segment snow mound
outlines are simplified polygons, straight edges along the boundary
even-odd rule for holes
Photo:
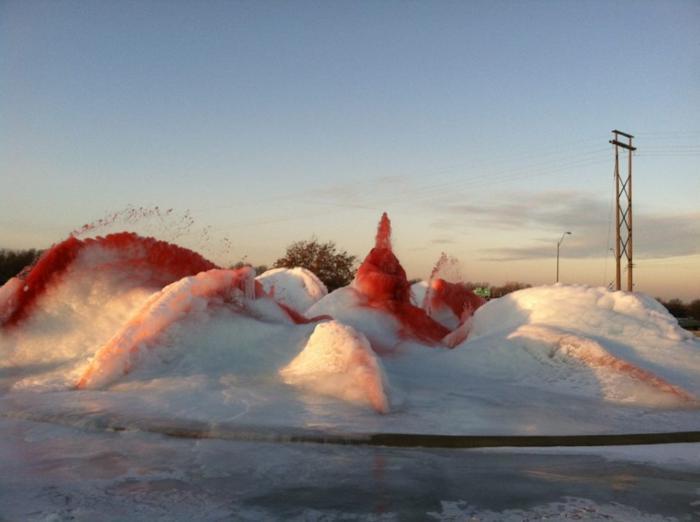
[[[692,334],[680,328],[677,321],[658,301],[647,295],[620,291],[612,292],[603,287],[592,287],[584,285],[568,285],[557,284],[549,286],[540,286],[517,291],[489,302],[475,313],[471,338],[501,330],[512,330],[524,324],[543,324],[576,330],[584,334],[623,339],[663,338],[672,341],[681,341],[692,338]]]
[[[555,285],[525,289],[481,306],[464,287],[433,275],[426,294],[424,285],[409,286],[404,270],[391,249],[389,220],[385,214],[379,224],[375,246],[365,258],[354,284],[321,297],[302,313],[302,298],[319,298],[312,275],[299,269],[274,271],[256,280],[253,270],[219,270],[195,253],[155,240],[124,233],[89,241],[68,240],[52,249],[36,266],[0,289],[0,411],[20,413],[46,412],[52,418],[88,418],[96,412],[121,413],[134,420],[156,415],[184,421],[241,422],[250,425],[293,427],[322,426],[343,431],[387,431],[489,434],[529,434],[631,432],[697,429],[700,392],[700,342],[683,330],[658,302],[647,296],[584,286]],[[275,292],[276,301],[263,289],[266,281]],[[426,308],[414,306],[421,290]],[[323,318],[331,323],[308,324]]]
[[[300,267],[293,268],[278,268],[269,270],[255,278],[262,284],[265,291],[277,301],[301,313],[305,312],[315,303],[328,294],[326,286],[314,273],[307,269]]]
[[[521,290],[491,301],[476,311],[468,341],[459,347],[469,350],[489,350],[481,364],[489,365],[491,372],[499,367],[504,370],[520,359],[518,373],[522,379],[541,380],[542,385],[558,387],[564,391],[601,395],[604,401],[659,407],[677,406],[698,407],[700,394],[700,350],[692,335],[680,328],[676,320],[655,300],[649,296],[580,285],[567,286],[558,284]]]
[[[302,352],[288,365],[280,371],[280,375],[287,384],[301,387],[318,394],[327,395],[358,404],[368,404],[380,413],[389,413],[389,403],[385,390],[385,379],[381,364],[365,336],[351,327],[335,321],[331,321],[317,325]]]
[[[78,274],[84,276],[89,272],[94,275],[109,274],[112,278],[119,277],[123,286],[133,288],[137,286],[160,288],[183,277],[214,268],[214,264],[192,251],[173,244],[127,232],[122,232],[102,237],[80,240],[72,236],[43,253],[37,262],[12,279],[0,293],[0,327],[12,327],[23,321],[33,313],[48,292]],[[76,271],[76,265],[81,269]]]
[[[402,340],[400,335],[401,325],[398,319],[388,312],[381,309],[369,307],[368,298],[352,287],[342,287],[330,293],[307,310],[306,315],[310,317],[327,315],[344,324],[352,327],[365,335],[376,350],[383,351],[392,351]]]
[[[651,406],[673,406],[677,403],[693,403],[696,399],[683,389],[668,382],[652,373],[613,355],[599,343],[591,339],[567,333],[555,328],[533,325],[523,325],[509,335],[507,339],[519,341],[523,346],[532,351],[539,350],[556,364],[575,366],[579,365],[584,369],[590,369],[599,383],[603,398],[612,402],[645,404]]]
[[[136,310],[140,308],[159,287],[155,287],[136,277],[130,277],[121,270],[92,270],[94,258],[105,253],[86,249],[77,258],[61,275],[61,279],[51,284],[35,301],[31,309],[19,325],[0,328],[0,372],[32,368],[36,372],[52,372],[52,376],[43,380],[52,383],[50,387],[64,388],[72,384],[74,376],[68,375],[81,363],[94,354],[96,348],[104,344]],[[0,291],[0,297],[12,300],[16,294],[10,286],[23,285],[21,278],[13,278]]]
[[[77,384],[78,388],[100,388],[114,381],[121,375],[129,373],[138,362],[142,351],[148,348],[166,328],[190,313],[203,312],[208,306],[225,304],[239,311],[263,320],[291,322],[288,315],[270,299],[256,289],[253,270],[249,268],[242,268],[238,270],[213,269],[194,276],[184,278],[152,295],[139,311],[96,353],[92,361],[84,371]]]

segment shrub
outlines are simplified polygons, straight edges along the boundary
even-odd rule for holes
[[[352,281],[355,273],[355,266],[356,256],[349,254],[345,251],[338,251],[335,243],[331,241],[320,243],[316,238],[310,240],[298,241],[288,246],[285,255],[273,263],[274,268],[286,268],[303,267],[313,272],[328,288],[329,292],[341,287],[346,286]]]

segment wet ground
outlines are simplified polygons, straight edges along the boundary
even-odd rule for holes
[[[575,520],[700,520],[700,469],[696,461],[652,464],[591,454],[568,454],[566,449],[535,453],[515,449],[465,450],[394,448],[302,443],[277,443],[181,439],[140,432],[102,432],[21,420],[0,419],[0,463],[0,520],[86,520]],[[686,445],[680,455],[700,452],[700,444]],[[663,445],[649,450],[663,457]]]

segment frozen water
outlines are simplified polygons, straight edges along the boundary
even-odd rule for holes
[[[371,405],[378,413],[389,413],[389,400],[386,393],[385,376],[380,362],[366,337],[349,326],[333,321],[318,324],[301,353],[288,365],[279,371],[285,383],[305,388],[312,392],[335,397],[351,402]]]
[[[299,470],[307,474],[306,489],[321,490],[353,464],[385,459],[376,472],[389,474],[402,491],[418,491],[416,484],[402,482],[400,468],[405,466],[425,483],[440,475],[480,483],[470,470],[452,471],[452,458],[434,452],[405,454],[370,450],[279,449],[274,459],[255,458],[247,452],[264,453],[261,443],[199,441],[190,443],[187,456],[180,453],[183,444],[147,432],[213,437],[233,434],[233,438],[293,440],[296,433],[355,434],[388,433],[536,435],[682,431],[700,430],[700,345],[651,297],[577,285],[552,285],[521,290],[480,307],[460,328],[470,336],[450,350],[445,342],[427,342],[408,327],[423,285],[408,289],[397,260],[388,252],[380,252],[395,274],[383,280],[379,262],[363,283],[325,293],[309,274],[298,270],[280,271],[255,280],[251,271],[208,269],[184,275],[160,274],[158,267],[100,247],[83,250],[35,299],[29,312],[19,322],[0,327],[0,420],[4,437],[0,447],[4,469],[0,492],[0,518],[35,520],[92,519],[105,508],[112,518],[168,519],[172,502],[182,517],[274,518],[399,517],[409,512],[439,519],[473,516],[491,519],[559,513],[651,521],[659,514],[680,514],[665,503],[644,503],[650,487],[640,489],[634,507],[614,504],[605,495],[581,496],[564,487],[556,497],[541,495],[527,507],[508,501],[474,503],[462,490],[430,484],[430,500],[377,512],[366,506],[360,514],[350,506],[331,509],[314,497],[302,497],[303,511],[287,506],[279,495],[295,495],[293,484],[261,486],[267,478],[291,477]],[[2,310],[13,310],[23,282],[16,278],[0,289]],[[305,324],[273,300],[297,310],[309,317],[327,315],[330,319]],[[203,485],[212,479],[218,492],[242,487],[240,496],[228,501]],[[324,455],[328,468],[300,465],[303,459]],[[244,486],[252,466],[263,466],[254,488]],[[382,299],[372,296],[369,282],[381,282]],[[514,480],[531,480],[530,470],[525,465]],[[688,513],[690,492],[683,485],[682,500]],[[669,495],[681,487],[665,477]],[[187,272],[189,265],[175,263],[172,270]],[[122,434],[101,432],[107,427],[125,430]],[[697,452],[697,445],[689,445],[678,451]],[[207,263],[188,254],[200,267]],[[696,465],[689,472],[697,480]]]
[[[269,270],[258,276],[257,280],[262,284],[266,292],[272,295],[274,299],[302,313],[309,309],[312,305],[329,293],[324,284],[314,273],[302,267],[296,267],[291,269],[279,268]]]
[[[425,520],[583,520],[633,522],[696,520],[700,513],[700,469],[696,463],[668,469],[609,455],[617,450],[604,450],[605,457],[563,449],[535,453],[524,450],[430,450],[410,448],[354,447],[311,444],[279,444],[169,438],[135,431],[99,432],[0,418],[0,463],[0,518],[11,521],[118,520],[148,521],[227,520],[357,520],[380,521]],[[697,445],[684,453],[698,453]]]
[[[32,312],[18,325],[0,329],[0,404],[6,414],[78,419],[83,415],[119,415],[121,419],[171,416],[173,422],[236,422],[243,426],[308,427],[345,432],[416,432],[454,434],[559,434],[697,430],[699,425],[700,357],[699,341],[681,329],[663,307],[647,296],[584,286],[553,285],[522,290],[482,306],[465,326],[472,329],[469,338],[451,350],[441,343],[427,344],[405,333],[405,325],[395,314],[407,308],[392,308],[373,300],[353,285],[319,298],[306,312],[308,317],[326,315],[335,319],[332,323],[298,324],[268,296],[249,268],[237,271],[215,269],[185,277],[163,288],[153,285],[155,267],[114,266],[112,252],[94,249],[86,251],[37,300]],[[324,292],[308,273],[297,269],[272,272],[283,294],[301,310],[300,295],[317,297]],[[0,292],[12,296],[18,284],[15,280]]]

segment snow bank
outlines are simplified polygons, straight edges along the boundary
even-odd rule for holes
[[[324,284],[313,272],[301,267],[289,268],[280,268],[268,270],[256,278],[263,286],[266,292],[277,301],[299,312],[303,313],[319,300],[329,293]]]
[[[334,321],[317,325],[303,350],[291,363],[280,371],[280,375],[287,384],[299,386],[315,393],[332,396],[351,402],[370,405],[379,413],[389,413],[389,403],[384,386],[385,379],[381,364],[373,351],[367,338],[353,328]]]
[[[0,286],[0,325],[7,322],[17,308],[18,308],[20,295],[24,288],[25,284],[19,277],[11,277],[4,285]]]

